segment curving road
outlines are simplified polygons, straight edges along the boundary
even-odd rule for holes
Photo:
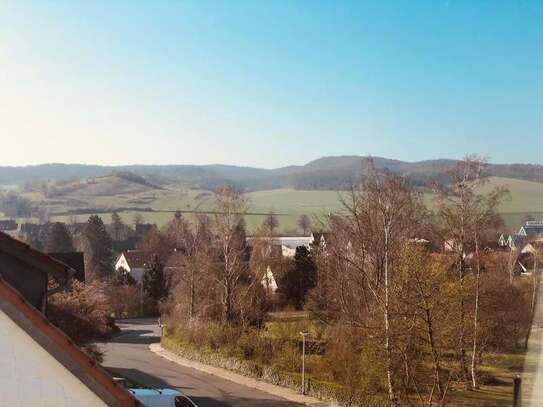
[[[167,387],[179,389],[190,397],[201,407],[249,406],[264,407],[291,407],[300,405],[261,391],[246,387],[190,368],[184,367],[160,357],[148,350],[148,345],[159,341],[159,329],[155,319],[135,319],[116,322],[123,331],[109,342],[100,344],[101,349],[105,352],[103,366],[121,376],[150,387],[162,388]]]

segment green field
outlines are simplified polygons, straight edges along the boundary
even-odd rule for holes
[[[93,181],[81,188],[69,193],[46,199],[40,192],[24,192],[26,197],[48,208],[53,215],[50,220],[69,221],[72,217],[67,213],[71,210],[83,208],[96,208],[105,222],[109,222],[111,211],[120,208],[151,208],[154,212],[139,212],[147,222],[163,225],[171,219],[175,210],[186,211],[186,216],[190,218],[193,212],[209,210],[211,194],[207,191],[191,190],[182,185],[170,185],[162,189],[154,189],[139,185],[127,185],[125,181],[110,177],[103,177]],[[261,223],[265,213],[272,211],[278,215],[281,232],[293,231],[296,227],[296,221],[301,214],[308,214],[317,224],[320,219],[324,219],[328,213],[340,210],[339,192],[333,191],[307,191],[287,189],[279,189],[248,193],[249,213],[246,219],[251,232]],[[538,219],[543,219],[543,183],[504,178],[492,177],[482,189],[486,190],[498,186],[507,186],[510,191],[510,198],[502,204],[500,209],[507,231],[516,231],[528,216]],[[124,210],[120,213],[127,223],[131,222],[136,211]],[[425,194],[424,199],[427,205],[432,209],[435,198],[432,194]],[[90,209],[87,213],[75,216],[78,222],[85,221],[94,209]]]

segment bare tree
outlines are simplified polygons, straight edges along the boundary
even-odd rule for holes
[[[305,214],[303,214],[298,218],[297,225],[304,235],[308,235],[311,229],[311,222],[310,217]]]
[[[188,239],[190,239],[190,227],[189,222],[185,220],[180,211],[176,211],[172,220],[168,224],[166,228],[165,235],[167,239],[169,244],[173,249],[180,250],[185,250],[189,244]]]
[[[402,292],[401,298],[402,307],[405,311],[405,315],[414,315],[421,324],[420,335],[416,333],[413,337],[419,337],[426,342],[430,352],[433,377],[428,396],[428,406],[432,405],[437,390],[438,400],[443,399],[445,393],[444,378],[442,377],[440,337],[443,333],[442,325],[446,323],[449,307],[445,293],[447,281],[447,275],[446,271],[449,266],[448,262],[444,259],[432,257],[425,249],[415,242],[406,246],[403,253],[401,266],[403,277],[400,288]]]
[[[378,330],[378,336],[383,338],[382,346],[390,405],[397,407],[400,403],[398,389],[399,382],[398,373],[399,366],[405,364],[403,359],[398,357],[400,349],[398,341],[405,327],[399,325],[404,318],[399,318],[394,305],[401,294],[394,289],[396,282],[402,249],[408,240],[416,235],[422,208],[419,196],[411,191],[406,179],[398,176],[378,174],[370,161],[362,188],[353,190],[342,198],[343,214],[329,216],[329,227],[332,232],[331,241],[318,263],[326,263],[334,277],[325,280],[329,284],[326,290],[328,312],[332,311],[339,320],[363,330]],[[322,268],[318,274],[317,292],[322,289]]]
[[[120,215],[116,212],[113,212],[111,216],[111,236],[113,240],[118,241],[122,240],[123,237],[124,227],[125,226]]]
[[[210,243],[212,239],[209,220],[206,216],[199,215],[192,227],[185,229],[184,239],[183,240],[184,246],[183,251],[178,253],[178,256],[174,256],[170,265],[180,270],[171,278],[174,278],[175,292],[176,302],[182,305],[182,309],[190,321],[200,314],[198,304],[203,303],[210,293],[209,287],[204,287],[204,281],[208,281],[211,274],[212,264]]]
[[[223,320],[229,322],[234,320],[235,316],[234,305],[241,278],[247,269],[246,254],[245,228],[244,215],[247,210],[247,200],[241,193],[230,187],[221,187],[215,191],[213,205],[213,222],[215,238],[220,255],[220,264],[217,276],[217,280],[222,289],[221,302],[222,306]]]
[[[466,330],[467,316],[465,287],[466,265],[466,255],[471,251],[475,251],[478,262],[478,243],[481,236],[500,221],[495,212],[507,193],[507,189],[499,187],[486,194],[480,192],[480,187],[487,181],[484,173],[486,162],[477,156],[468,156],[449,171],[451,182],[449,188],[439,188],[437,202],[438,214],[443,224],[441,232],[444,239],[452,249],[456,258],[456,266],[459,289],[459,300],[458,311],[459,315],[458,354],[462,378],[467,381],[468,375],[466,346],[467,334]],[[473,348],[477,349],[477,327],[479,307],[479,290],[480,264],[478,264],[475,288],[475,302],[473,332],[474,341]],[[476,352],[472,354],[471,385],[476,387]]]
[[[278,228],[279,224],[277,217],[274,212],[270,211],[268,215],[267,214],[262,223],[262,227],[265,232],[268,236],[274,236],[275,234],[275,230]]]
[[[144,220],[144,217],[138,212],[137,212],[133,215],[133,219],[132,222],[134,226],[134,229],[136,229],[138,225],[139,225],[143,224]]]

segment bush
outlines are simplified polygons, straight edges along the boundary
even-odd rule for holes
[[[116,318],[131,318],[141,316],[141,294],[139,286],[129,285],[121,285],[119,286],[112,286],[108,287],[108,291],[111,307],[111,311]]]
[[[91,355],[100,360],[101,354],[90,342],[103,338],[118,330],[111,315],[111,307],[107,293],[107,287],[104,283],[96,282],[86,284],[74,280],[71,290],[55,294],[49,298],[47,316],[52,323],[68,335],[75,343],[88,351]]]

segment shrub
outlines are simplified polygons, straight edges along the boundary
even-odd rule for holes
[[[69,336],[76,344],[84,348],[95,358],[100,359],[101,355],[91,342],[109,335],[117,329],[111,316],[111,306],[108,298],[106,284],[99,282],[95,282],[88,284],[74,281],[71,290],[54,294],[49,300],[47,314],[50,321]]]

